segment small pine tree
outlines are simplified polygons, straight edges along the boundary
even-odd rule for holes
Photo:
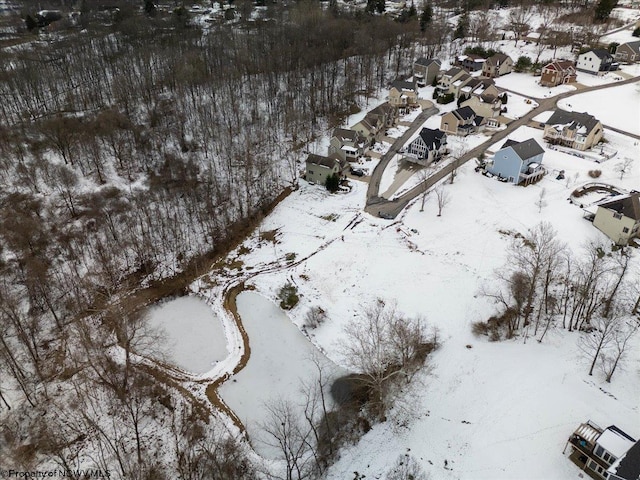
[[[38,23],[37,22],[31,15],[27,14],[25,18],[25,22],[26,28],[30,31],[31,31],[38,27]]]
[[[299,301],[299,297],[297,293],[297,288],[291,283],[287,282],[280,290],[278,294],[278,298],[280,299],[280,307],[285,310],[289,310],[296,306]]]
[[[602,22],[606,21],[609,17],[611,12],[616,5],[618,0],[600,0],[595,9],[595,20]]]
[[[640,37],[640,27],[638,27],[634,29],[632,33],[632,36],[636,37]]]
[[[469,26],[469,20],[468,13],[464,12],[459,18],[458,23],[454,32],[454,39],[462,38],[466,37],[468,32]]]
[[[325,186],[328,191],[332,193],[334,193],[338,190],[340,181],[339,176],[335,173],[326,178],[325,182]]]

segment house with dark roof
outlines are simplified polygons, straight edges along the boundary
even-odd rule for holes
[[[318,184],[324,185],[328,177],[335,174],[341,177],[344,175],[348,167],[348,162],[341,160],[336,154],[331,154],[328,156],[324,156],[313,154],[309,154],[306,160],[306,168],[305,177],[308,182]]]
[[[619,465],[618,460],[624,457],[634,446],[636,440],[616,426],[612,425],[604,429],[589,421],[580,425],[569,438],[562,453],[566,453],[567,447],[571,447],[569,459],[594,479],[610,479],[608,470],[615,465]]]
[[[422,57],[415,61],[413,67],[413,73],[414,79],[419,85],[423,86],[432,84],[435,78],[437,78],[441,68],[441,62],[437,59],[429,59]]]
[[[536,182],[542,178],[546,172],[542,165],[544,150],[533,138],[522,142],[518,142],[513,140],[507,140],[500,150],[495,153],[492,160],[489,161],[486,170],[491,174],[507,180],[510,183],[528,185]]]
[[[475,54],[470,54],[466,55],[461,55],[456,57],[455,61],[455,65],[459,66],[463,68],[469,72],[474,72],[482,70],[483,66],[486,61],[483,57]]]
[[[485,60],[482,69],[482,75],[486,77],[493,78],[508,74],[513,71],[514,63],[510,56],[501,53],[497,53]]]
[[[636,480],[640,479],[640,441],[637,441],[622,457],[617,460],[612,465],[607,471],[609,475],[607,480]]]
[[[407,108],[417,104],[418,96],[417,85],[415,81],[410,81],[396,80],[392,82],[389,94],[389,104],[396,108],[400,109],[402,111],[407,109]]]
[[[446,152],[447,136],[443,131],[436,129],[423,128],[415,139],[408,146],[404,159],[411,162],[426,166],[434,162],[439,161]]]
[[[556,110],[545,124],[543,138],[552,145],[561,145],[583,151],[590,149],[602,139],[603,133],[602,123],[589,113],[569,112],[562,110]]]
[[[486,120],[484,117],[477,115],[475,111],[469,106],[465,106],[444,114],[442,114],[440,131],[441,130],[448,134],[459,135],[464,136],[478,132],[482,130],[486,124]]]
[[[373,144],[377,138],[383,135],[387,128],[394,126],[397,116],[397,109],[386,102],[368,112],[361,121],[352,126],[352,130],[356,131],[365,139],[368,144]]]
[[[568,60],[554,60],[543,67],[541,73],[540,86],[551,87],[575,82],[577,78],[576,70],[573,62]]]
[[[438,82],[436,89],[440,94],[444,94],[451,93],[450,89],[454,83],[462,78],[471,78],[466,70],[462,68],[457,67],[453,67],[448,70],[442,73]]]
[[[605,234],[615,243],[619,245],[627,245],[631,238],[636,238],[640,236],[640,192],[633,192],[629,194],[611,197],[597,204],[597,208],[593,221],[593,225]]]
[[[614,60],[613,56],[606,49],[594,49],[578,56],[578,60],[576,64],[576,69],[578,70],[596,75],[606,73],[606,72],[616,70],[618,65]]]
[[[363,155],[366,141],[359,133],[354,130],[340,128],[336,128],[333,132],[328,149],[329,154],[337,154],[341,159],[349,162],[356,161],[358,157]]]
[[[616,62],[627,63],[627,64],[634,63],[640,61],[640,40],[637,41],[629,42],[619,45],[616,49],[615,55],[614,57]]]

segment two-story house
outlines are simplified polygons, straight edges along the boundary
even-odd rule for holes
[[[397,118],[397,109],[386,102],[368,112],[361,121],[352,126],[352,130],[358,132],[360,136],[364,138],[368,145],[372,145],[379,137],[383,136],[387,128],[394,126]]]
[[[618,64],[614,62],[613,56],[605,49],[593,49],[578,56],[576,67],[577,70],[589,73],[596,75],[605,73],[609,71],[616,70]]]
[[[618,46],[615,53],[615,61],[628,64],[633,63],[640,61],[640,40],[625,43]]]
[[[601,122],[588,113],[570,112],[557,109],[545,124],[543,138],[552,145],[561,145],[583,151],[590,149],[602,139],[603,133],[603,128]]]
[[[513,71],[514,63],[510,56],[501,53],[497,53],[485,60],[482,69],[482,75],[486,77],[493,78],[508,74]]]
[[[414,79],[420,86],[431,85],[440,72],[441,64],[440,60],[436,59],[429,59],[422,57],[415,61],[413,67],[413,73]]]
[[[453,67],[448,70],[442,73],[439,80],[437,85],[436,90],[441,94],[451,93],[450,90],[455,82],[464,77],[466,78],[469,77],[468,72],[462,68],[457,67]]]
[[[505,179],[510,183],[528,185],[537,181],[544,176],[546,172],[542,165],[544,150],[533,138],[522,142],[518,142],[513,140],[507,140],[500,150],[495,153],[492,159],[488,162],[487,171],[494,175]]]
[[[590,476],[600,479],[609,479],[609,469],[634,446],[635,440],[619,428],[613,425],[603,429],[588,420],[577,428],[568,440],[563,453],[566,452],[567,447],[571,445],[570,459],[583,470],[588,471]]]
[[[416,163],[426,166],[434,162],[439,161],[446,152],[447,136],[443,131],[436,129],[423,128],[415,139],[408,146],[404,159]]]
[[[335,174],[342,178],[348,168],[348,163],[340,159],[337,155],[333,154],[328,156],[324,156],[313,154],[309,154],[306,160],[306,164],[305,177],[308,182],[318,184],[324,185],[328,177]]]
[[[629,194],[616,196],[605,200],[597,204],[597,208],[593,221],[593,225],[605,234],[615,243],[619,245],[627,245],[630,239],[640,236],[640,192],[633,192]]]
[[[456,56],[455,65],[463,68],[469,72],[474,72],[482,70],[484,64],[486,60],[482,57],[478,55],[474,54]]]
[[[336,128],[333,132],[328,149],[329,154],[337,154],[341,160],[352,162],[357,160],[364,152],[366,140],[362,137],[354,130],[340,128]]]
[[[396,108],[401,112],[406,111],[410,106],[417,105],[418,97],[418,93],[416,81],[410,81],[396,80],[392,82],[389,93],[389,104]]]
[[[543,66],[541,73],[540,86],[551,87],[575,82],[577,78],[576,70],[573,62],[568,60],[555,60]]]
[[[481,131],[484,127],[486,123],[486,119],[484,117],[477,115],[475,111],[470,107],[466,106],[443,114],[441,118],[441,130],[448,134],[459,135],[464,136]]]

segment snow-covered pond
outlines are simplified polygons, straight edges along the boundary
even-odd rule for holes
[[[218,391],[220,396],[239,418],[245,426],[254,447],[262,456],[274,458],[277,452],[267,444],[268,436],[262,428],[269,416],[265,405],[281,400],[290,401],[294,407],[302,406],[303,402],[301,389],[303,384],[317,381],[317,370],[312,360],[315,356],[326,368],[325,377],[335,378],[349,373],[330,361],[307,339],[278,306],[265,297],[255,292],[246,291],[237,296],[237,309],[249,338],[251,353],[248,363],[241,371],[222,384]]]
[[[217,361],[223,360],[227,355],[225,335],[222,324],[205,301],[193,296],[188,296],[175,299],[151,308],[148,312],[149,327],[160,332],[163,341],[157,343],[157,350],[150,355],[159,354],[169,362],[182,369],[197,374],[205,373],[211,370]]]

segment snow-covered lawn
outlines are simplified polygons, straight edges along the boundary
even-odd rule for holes
[[[575,87],[570,85],[561,85],[551,88],[539,86],[539,82],[540,78],[527,73],[518,73],[514,72],[495,79],[497,87],[508,89],[529,97],[538,98],[546,98],[555,96],[565,92],[575,90]],[[578,81],[581,80],[582,75],[579,74]]]
[[[146,353],[166,360],[178,367],[195,374],[202,374],[211,370],[217,361],[223,360],[227,355],[226,342],[222,325],[206,302],[193,296],[174,299],[148,310],[149,327],[161,333],[161,340],[148,347]]]
[[[403,126],[395,126],[397,127],[389,128],[387,131],[387,137],[395,138],[399,138],[407,131],[409,127]]]
[[[507,108],[507,112],[502,116],[513,119],[517,119],[523,116],[538,106],[536,102],[528,99],[520,95],[515,94],[511,93],[507,93],[508,100],[505,106]]]
[[[429,360],[429,367],[384,424],[376,425],[358,444],[347,449],[329,473],[330,479],[352,478],[354,470],[371,478],[380,478],[397,456],[410,451],[433,478],[578,478],[580,470],[561,454],[568,437],[580,423],[589,419],[601,425],[615,424],[634,436],[639,436],[638,417],[640,350],[635,342],[624,369],[607,385],[599,371],[588,377],[588,362],[579,354],[576,344],[579,334],[552,329],[541,345],[533,338],[493,344],[470,334],[471,323],[494,314],[497,308],[479,293],[495,282],[492,274],[506,263],[505,250],[516,232],[522,233],[542,220],[551,222],[561,239],[577,254],[590,239],[604,240],[605,236],[584,219],[582,210],[566,200],[575,188],[591,180],[588,170],[602,169],[600,180],[631,190],[640,184],[640,167],[620,181],[615,159],[601,164],[547,149],[543,163],[550,172],[540,183],[525,188],[502,183],[473,172],[473,161],[460,168],[454,184],[443,184],[451,199],[438,218],[436,201],[429,195],[423,213],[417,200],[392,223],[361,212],[367,185],[357,182],[349,194],[331,195],[320,187],[303,184],[263,221],[260,231],[279,229],[276,245],[258,241],[257,234],[243,243],[251,252],[241,257],[246,265],[261,265],[294,251],[299,258],[315,253],[295,267],[257,276],[251,282],[261,294],[274,299],[280,286],[293,279],[299,287],[300,303],[288,314],[295,325],[301,325],[310,307],[321,306],[329,317],[310,337],[334,361],[345,364],[337,344],[343,328],[377,298],[396,302],[399,310],[409,316],[420,315],[439,330],[443,345]],[[620,149],[619,156],[637,157],[633,139],[606,131],[605,136]],[[522,141],[533,136],[542,145],[542,131],[523,126],[509,137]],[[268,355],[280,356],[282,349],[278,342],[270,342]],[[546,204],[540,212],[535,203],[544,188]],[[566,180],[555,180],[558,170],[565,170]]]
[[[349,373],[327,360],[300,331],[277,305],[265,297],[257,293],[246,291],[237,296],[237,309],[250,340],[251,355],[247,364],[239,373],[220,387],[219,392],[222,399],[230,406],[246,427],[253,446],[261,454],[267,457],[275,457],[278,451],[269,446],[269,437],[261,427],[270,420],[267,407],[282,399],[292,401],[295,406],[299,406],[303,384],[310,385],[316,381],[317,372],[312,360],[315,356],[322,365],[326,366],[325,378],[335,378]]]
[[[587,112],[593,115],[604,124],[635,134],[640,136],[640,91],[639,84],[635,83],[608,89],[604,92],[600,91],[590,92],[573,96],[567,99],[561,100],[558,104],[563,110],[582,112]]]

